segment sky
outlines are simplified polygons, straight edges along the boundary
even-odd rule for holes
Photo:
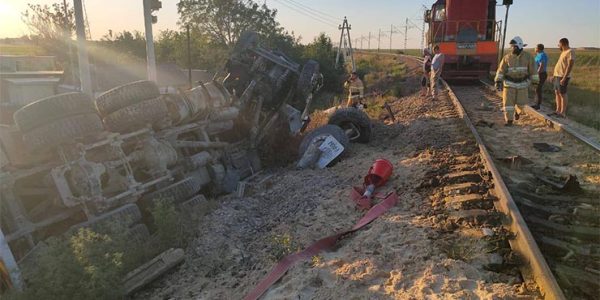
[[[352,40],[363,37],[362,48],[368,48],[367,37],[371,32],[371,48],[377,49],[379,30],[383,31],[379,46],[386,50],[390,45],[390,30],[393,25],[392,40],[392,48],[399,49],[404,48],[404,27],[408,17],[412,23],[407,35],[407,48],[420,48],[423,5],[430,7],[433,0],[291,0],[255,0],[278,10],[277,20],[289,31],[302,38],[302,43],[307,43],[323,31],[337,43],[340,35],[337,25],[341,23],[345,15],[351,27]],[[600,48],[600,0],[514,0],[514,5],[510,6],[507,33],[508,38],[518,35],[531,46],[541,42],[550,48],[556,47],[557,41],[563,37],[569,38],[573,47],[591,46]],[[83,0],[91,30],[92,39],[99,39],[111,29],[114,33],[124,30],[144,30],[142,0]],[[21,36],[28,33],[28,29],[21,19],[21,13],[27,9],[27,3],[40,4],[50,4],[61,0],[0,0],[0,38]],[[162,9],[157,12],[158,23],[154,25],[154,37],[160,30],[171,29],[178,29],[176,4],[179,0],[162,0]],[[506,7],[502,6],[497,8],[497,20],[503,19]],[[67,0],[71,5],[73,0]],[[361,47],[360,42],[355,47]]]

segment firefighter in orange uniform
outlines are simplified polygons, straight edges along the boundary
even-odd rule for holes
[[[522,106],[526,105],[528,98],[528,91],[530,84],[539,84],[539,78],[532,55],[523,50],[526,45],[520,37],[516,36],[509,42],[512,48],[512,52],[505,55],[499,65],[495,79],[496,88],[503,91],[503,107],[506,126],[511,126],[514,120],[518,120],[522,110]]]

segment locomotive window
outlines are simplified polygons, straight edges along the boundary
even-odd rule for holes
[[[445,7],[441,5],[434,7],[434,13],[433,18],[434,16],[434,21],[444,21],[445,19]]]

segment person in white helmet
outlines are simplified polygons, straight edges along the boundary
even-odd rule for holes
[[[522,110],[522,106],[526,105],[528,100],[528,89],[531,83],[536,84],[539,82],[539,78],[532,54],[522,50],[526,45],[520,37],[516,36],[510,42],[512,51],[504,56],[499,65],[495,78],[496,88],[503,91],[503,107],[506,126],[512,126],[514,120],[518,120]]]

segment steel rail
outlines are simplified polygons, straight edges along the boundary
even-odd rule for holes
[[[464,122],[471,131],[477,143],[483,161],[486,167],[493,177],[494,187],[498,200],[494,202],[494,206],[506,216],[504,223],[515,235],[514,239],[509,241],[512,250],[520,256],[524,261],[524,265],[520,269],[524,279],[535,282],[540,290],[545,299],[555,299],[562,300],[566,298],[562,290],[558,284],[544,257],[515,202],[494,163],[493,159],[463,106],[446,81],[441,79],[448,92],[449,96]],[[402,57],[422,62],[422,58],[409,55],[399,55]]]
[[[563,131],[569,134],[582,142],[590,146],[596,150],[596,151],[600,152],[600,143],[597,142],[587,137],[568,124],[564,124],[552,119],[546,114],[535,109],[528,105],[525,105],[525,110],[527,114],[543,121],[548,124],[554,128],[558,128]],[[493,86],[487,82],[480,80],[480,82],[489,88],[495,90]]]
[[[516,233],[515,239],[509,241],[511,247],[519,256],[523,258],[525,264],[520,268],[524,278],[536,282],[541,292],[545,299],[566,299],[554,276],[541,252],[517,206],[493,161],[493,159],[486,147],[482,139],[466,112],[460,101],[448,84],[442,80],[443,84],[446,88],[453,103],[462,118],[471,131],[479,147],[481,155],[486,167],[492,174],[494,185],[494,189],[500,201],[494,202],[495,207],[506,215],[505,225],[510,228],[510,231]]]

